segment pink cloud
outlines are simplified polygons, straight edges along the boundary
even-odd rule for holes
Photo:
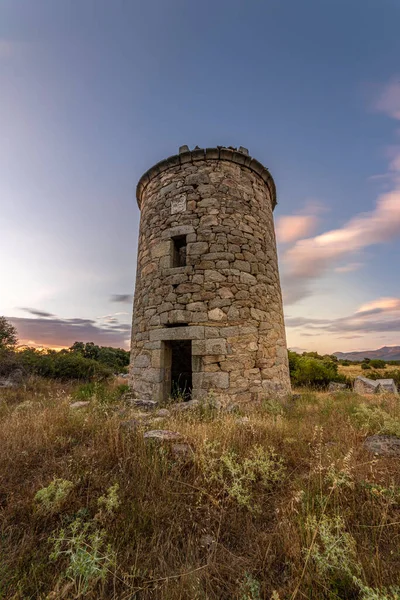
[[[281,243],[290,243],[310,234],[314,231],[317,225],[318,221],[317,217],[312,215],[293,215],[291,216],[282,216],[277,221],[276,228],[277,240]]]
[[[371,311],[375,311],[378,309],[383,312],[400,311],[400,299],[393,297],[383,297],[364,304],[357,310],[357,313],[362,313]]]
[[[397,120],[400,120],[400,81],[393,81],[386,85],[377,101],[375,105],[376,110],[380,111]]]
[[[329,231],[315,237],[297,241],[295,245],[286,252],[284,259],[287,274],[305,278],[313,278],[322,275],[325,270],[340,259],[347,256],[368,246],[385,242],[400,234],[400,190],[395,190],[381,196],[378,200],[375,210],[367,213],[362,213],[349,221],[342,228]]]

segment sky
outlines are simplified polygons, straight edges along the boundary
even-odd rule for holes
[[[288,345],[297,349],[326,352],[374,349],[386,345],[400,345],[400,35],[400,5],[398,0],[215,0],[34,0],[1,0],[0,7],[0,312],[17,326],[21,344],[58,347],[67,346],[78,340],[128,348],[135,275],[139,216],[134,189],[141,174],[158,161],[177,152],[180,145],[207,147],[219,145],[248,147],[251,154],[270,169],[277,186],[278,200],[275,216]]]

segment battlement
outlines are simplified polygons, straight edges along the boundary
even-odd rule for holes
[[[218,160],[232,162],[241,165],[258,174],[266,184],[269,189],[273,210],[277,204],[275,183],[268,169],[258,161],[250,156],[248,150],[241,146],[239,148],[219,146],[211,148],[202,149],[197,146],[191,151],[187,145],[179,147],[179,153],[157,163],[143,174],[137,185],[136,191],[136,195],[139,208],[141,208],[141,200],[143,192],[151,180],[166,170],[190,163],[196,163],[199,161],[210,161]]]

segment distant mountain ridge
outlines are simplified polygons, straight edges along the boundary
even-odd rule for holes
[[[335,352],[334,355],[339,359],[344,359],[352,361],[359,361],[365,358],[376,359],[380,359],[388,361],[391,360],[400,360],[400,346],[385,346],[381,348],[376,350],[369,350],[358,352]]]

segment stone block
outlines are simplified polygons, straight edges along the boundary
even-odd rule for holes
[[[150,332],[150,341],[157,341],[161,340],[165,341],[172,340],[199,340],[204,339],[204,326],[188,326],[186,327],[171,327],[159,329],[155,329]]]
[[[204,273],[205,281],[208,282],[222,282],[226,281],[226,276],[220,273],[219,271],[206,269]]]
[[[151,246],[151,253],[152,259],[160,258],[161,257],[170,255],[171,251],[171,242],[169,241],[163,241],[155,244]]]
[[[208,312],[208,318],[212,321],[219,321],[226,320],[227,317],[225,313],[219,308],[214,308]]]
[[[204,373],[203,376],[202,386],[206,389],[214,389],[216,390],[221,389],[225,389],[229,388],[229,374],[225,372],[217,372],[213,373]]]
[[[225,339],[210,338],[212,339],[208,339],[193,341],[192,346],[192,356],[203,355],[225,355],[227,352],[227,344]]]

